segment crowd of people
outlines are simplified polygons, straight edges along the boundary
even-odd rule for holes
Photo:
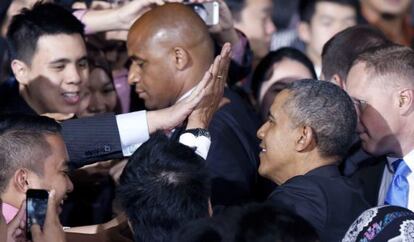
[[[298,242],[414,241],[414,123],[414,8],[411,0],[160,0],[49,0],[0,0],[0,242],[41,242],[102,241],[127,242],[178,241],[223,242],[227,241],[266,242],[275,241]],[[33,189],[47,190],[48,196],[44,222],[31,219],[27,210],[28,194]],[[219,20],[217,24],[206,23],[193,9],[194,5],[216,13]]]

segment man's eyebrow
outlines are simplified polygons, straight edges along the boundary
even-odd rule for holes
[[[144,61],[144,59],[136,55],[132,55],[128,57],[133,61]]]
[[[77,62],[89,60],[88,59],[86,55],[84,56],[83,56],[77,60]]]
[[[48,63],[52,65],[55,64],[65,64],[70,62],[70,60],[66,58],[62,58],[60,59],[54,60]]]

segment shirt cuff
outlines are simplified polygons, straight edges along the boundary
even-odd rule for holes
[[[146,111],[140,111],[136,112],[128,113],[124,114],[116,115],[116,121],[118,126],[122,151],[124,157],[131,156],[136,149],[143,143],[149,139],[149,133],[146,114]]]
[[[188,133],[184,133],[179,137],[179,142],[191,148],[195,149],[195,152],[199,155],[204,159],[206,159],[208,154],[209,149],[211,144],[211,140],[209,137],[203,136],[199,136],[197,138],[194,134]]]

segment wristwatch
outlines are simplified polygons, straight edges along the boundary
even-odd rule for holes
[[[211,138],[209,131],[205,129],[200,128],[197,128],[193,129],[188,129],[183,132],[183,134],[188,133],[189,133],[193,134],[196,138],[202,136],[209,138]]]

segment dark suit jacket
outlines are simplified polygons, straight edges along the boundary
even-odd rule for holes
[[[256,197],[255,191],[258,177],[257,173],[259,148],[256,136],[256,132],[259,127],[259,121],[253,110],[249,109],[246,103],[235,93],[229,89],[226,89],[224,96],[232,102],[223,106],[215,113],[209,126],[209,130],[211,137],[211,144],[207,159],[207,166],[210,172],[212,180],[212,191],[211,200],[213,205],[235,205],[247,202],[254,201]]]
[[[278,187],[268,198],[275,204],[284,207],[307,220],[316,230],[322,241],[332,242],[341,240],[352,223],[363,211],[370,207],[363,197],[362,192],[351,180],[340,175],[337,165],[330,165],[317,168],[304,175],[294,177]]]
[[[72,168],[77,168],[96,161],[121,158],[123,157],[118,128],[116,122],[115,114],[105,114],[89,118],[75,119],[62,122],[62,132],[63,138],[67,147],[70,161],[69,164]],[[35,111],[31,108],[19,94],[17,82],[13,78],[6,81],[0,87],[0,113],[19,113],[37,115]]]
[[[382,179],[383,175],[384,169],[391,169],[387,165],[387,160],[385,155],[381,157],[373,157],[363,162],[359,168],[350,178],[354,181],[359,184],[363,191],[365,199],[367,200],[372,207],[378,205],[378,197]]]

